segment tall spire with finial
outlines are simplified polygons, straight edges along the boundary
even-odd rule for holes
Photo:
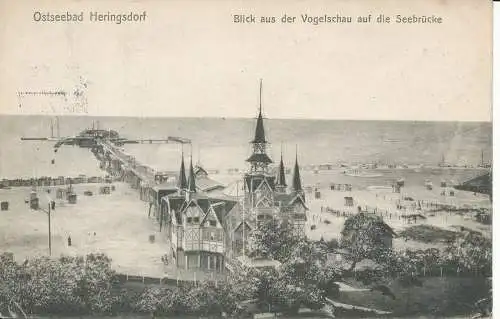
[[[278,168],[277,183],[276,187],[277,191],[283,192],[286,191],[286,183],[285,170],[283,160],[283,155],[282,144],[281,146],[281,154],[280,163]]]
[[[260,81],[259,106],[259,113],[257,119],[257,123],[255,132],[255,136],[253,142],[254,143],[266,143],[265,133],[264,128],[262,110],[262,78]]]
[[[262,79],[260,82],[259,111],[259,114],[258,114],[254,138],[251,143],[253,144],[253,154],[246,161],[251,163],[251,172],[257,172],[261,173],[267,171],[268,166],[272,161],[267,154],[266,151],[267,142],[265,137],[265,133],[263,121],[262,108]]]
[[[193,193],[196,192],[196,187],[194,170],[193,167],[192,155],[191,153],[190,164],[189,172],[188,187],[188,191]]]
[[[294,169],[292,183],[292,189],[295,193],[302,194],[303,194],[303,191],[301,183],[300,171],[298,163],[298,155],[297,146],[296,148],[296,156]]]
[[[178,186],[179,190],[186,190],[188,185],[186,176],[184,160],[184,154],[182,149],[182,152],[181,165],[180,169]]]

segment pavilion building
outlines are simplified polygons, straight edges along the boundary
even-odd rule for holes
[[[245,245],[251,233],[260,223],[264,223],[273,219],[285,220],[293,225],[293,229],[297,236],[305,236],[306,213],[307,209],[305,195],[302,185],[297,151],[290,188],[288,187],[285,174],[286,170],[284,165],[282,152],[276,175],[272,173],[270,166],[273,162],[268,153],[268,146],[269,142],[266,138],[262,110],[262,103],[260,103],[257,119],[254,138],[251,142],[252,148],[252,153],[248,159],[249,169],[243,177],[243,197],[239,211],[239,220],[231,234],[233,254],[237,255],[246,254]],[[260,91],[262,97],[262,81]]]

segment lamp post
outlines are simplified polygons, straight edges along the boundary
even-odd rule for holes
[[[46,210],[40,207],[36,210],[39,210],[47,214],[48,218],[48,240],[49,252],[49,256],[51,256],[51,211],[55,209],[55,202],[49,198],[48,206],[48,210]]]
[[[55,202],[51,201],[48,204],[48,210],[42,209],[44,208],[38,208],[47,214],[48,218],[48,240],[49,252],[49,256],[51,256],[51,206],[54,206]]]

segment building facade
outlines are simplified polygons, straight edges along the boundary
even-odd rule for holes
[[[163,193],[157,192],[160,199],[159,211],[153,207],[153,213],[165,230],[170,241],[173,256],[177,267],[188,269],[201,269],[222,272],[225,268],[225,258],[235,258],[246,254],[246,249],[251,233],[259,224],[274,219],[285,220],[291,224],[297,236],[305,236],[305,227],[307,206],[301,179],[297,153],[290,187],[287,184],[283,156],[281,156],[279,166],[271,168],[272,161],[268,154],[268,142],[265,135],[263,115],[260,106],[256,124],[255,135],[251,143],[253,152],[248,159],[249,169],[243,176],[241,192],[232,197],[225,194],[223,185],[209,178],[207,172],[199,166],[194,168],[191,160],[187,177],[183,156],[175,190],[167,186]]]
[[[187,179],[184,164],[183,156],[178,181],[177,191],[161,198],[160,217],[164,224],[164,228],[171,244],[171,254],[178,268],[208,270],[218,272],[223,272],[225,268],[226,238],[226,232],[223,226],[223,221],[227,213],[236,204],[236,200],[212,195],[199,189],[196,184],[196,177],[191,160]]]
[[[260,224],[274,219],[285,220],[292,224],[297,236],[305,236],[306,213],[307,209],[305,194],[302,185],[297,153],[290,187],[287,185],[285,172],[287,171],[284,165],[282,153],[275,175],[271,169],[272,160],[268,154],[268,141],[265,135],[264,123],[261,104],[260,106],[256,124],[254,139],[251,141],[252,153],[248,159],[249,169],[243,177],[243,197],[240,210],[241,217],[239,222],[234,228],[232,233],[234,254],[238,255],[245,254],[245,244],[248,240],[252,231]]]

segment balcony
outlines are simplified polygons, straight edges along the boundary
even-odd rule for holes
[[[183,247],[186,252],[189,251],[204,251],[218,253],[224,254],[224,242],[222,241],[206,241],[190,240],[186,240]]]

